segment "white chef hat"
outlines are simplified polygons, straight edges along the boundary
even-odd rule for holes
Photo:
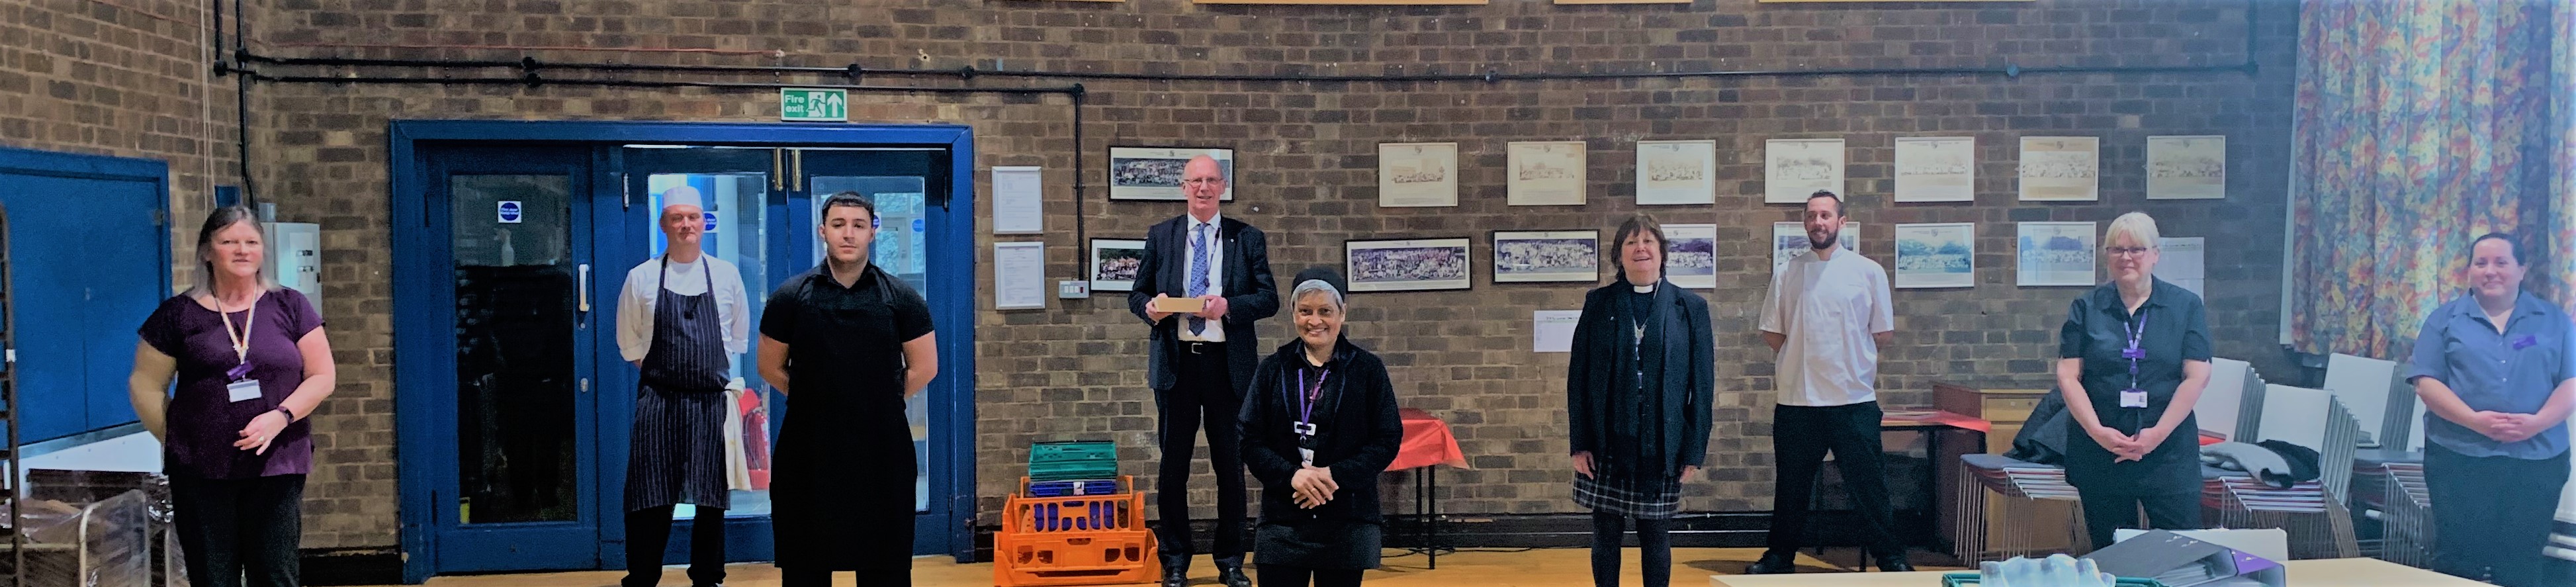
[[[703,198],[700,191],[693,187],[684,185],[667,190],[662,193],[662,208],[667,211],[670,207],[683,205],[697,207],[704,209]]]

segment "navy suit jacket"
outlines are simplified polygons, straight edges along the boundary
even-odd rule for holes
[[[1277,315],[1281,304],[1267,255],[1266,236],[1262,231],[1231,217],[1220,217],[1218,227],[1222,261],[1219,275],[1228,307],[1223,324],[1231,386],[1239,395],[1250,383],[1260,357],[1253,323]],[[1188,263],[1187,229],[1191,219],[1182,214],[1150,228],[1134,286],[1129,295],[1130,312],[1150,324],[1148,378],[1151,389],[1168,390],[1178,384],[1172,356],[1181,351],[1177,332],[1187,316],[1175,315],[1156,323],[1147,317],[1147,304],[1158,294],[1185,298]]]

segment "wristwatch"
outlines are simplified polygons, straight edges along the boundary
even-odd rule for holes
[[[291,410],[282,405],[273,410],[274,411],[282,414],[290,424],[296,421],[297,417]]]

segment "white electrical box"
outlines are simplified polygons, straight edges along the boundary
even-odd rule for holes
[[[296,289],[312,302],[317,310],[321,307],[321,290],[319,282],[319,225],[311,223],[272,223],[264,223],[268,233],[265,271],[282,286]]]

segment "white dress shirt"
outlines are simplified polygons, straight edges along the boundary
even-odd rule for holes
[[[641,361],[650,350],[658,297],[657,285],[678,295],[691,296],[708,293],[711,272],[715,303],[728,357],[745,353],[749,347],[749,312],[743,279],[736,265],[711,255],[701,255],[698,262],[670,262],[657,284],[655,273],[664,265],[661,256],[648,260],[630,270],[621,289],[617,307],[617,341],[622,357],[629,361]]]
[[[1222,252],[1221,213],[1203,222],[1189,215],[1182,235],[1186,244],[1181,273],[1184,278],[1183,290],[1166,294],[1175,297],[1186,297],[1189,268],[1192,259],[1206,257],[1209,269],[1205,294],[1224,297],[1222,274],[1224,265]],[[1190,333],[1187,315],[1180,315],[1177,327],[1180,340],[1198,342],[1226,342],[1222,318],[1207,321],[1204,335]],[[1205,227],[1203,240],[1201,236],[1201,226]]]
[[[1775,378],[1779,404],[1794,406],[1838,406],[1873,401],[1878,351],[1873,334],[1894,330],[1889,280],[1883,267],[1851,250],[1837,250],[1829,260],[1818,260],[1812,250],[1800,252],[1776,270],[1762,309],[1760,331],[1787,335],[1778,353]]]

